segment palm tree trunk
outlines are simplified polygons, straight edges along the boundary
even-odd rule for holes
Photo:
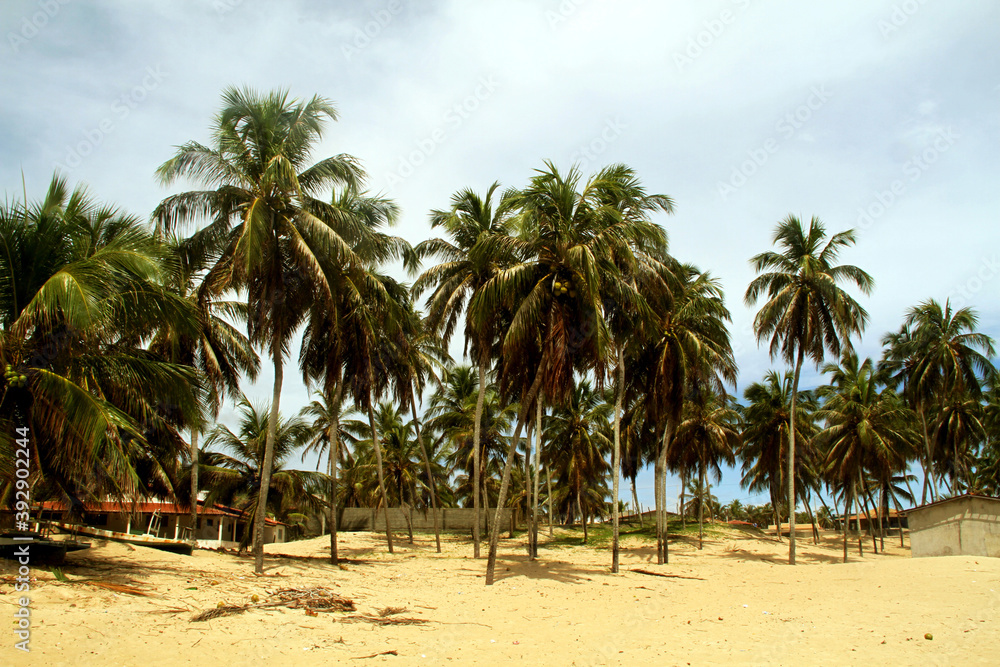
[[[669,563],[668,536],[668,523],[666,505],[666,474],[668,449],[672,439],[675,427],[673,419],[668,417],[665,424],[664,433],[657,459],[658,471],[659,506],[657,511],[660,518],[658,529],[659,536],[658,541],[658,564]]]
[[[863,538],[861,524],[861,502],[859,497],[857,481],[852,482],[852,496],[854,500],[856,517],[857,519],[858,541],[859,555],[863,558]]]
[[[499,529],[500,513],[506,500],[517,443],[527,419],[527,413],[538,395],[545,365],[544,359],[539,365],[534,381],[522,404],[514,434],[510,441],[498,498],[495,516],[490,532],[490,539],[486,578],[486,586],[494,583],[495,568],[499,536]]]
[[[922,404],[917,411],[920,416],[925,447],[924,458],[924,480],[921,504],[927,504],[927,499],[928,489],[930,489],[931,502],[936,502],[936,498],[933,468],[933,460],[929,435],[926,417],[925,409]]]
[[[700,463],[699,478],[699,491],[701,495],[699,502],[699,550],[702,550],[703,546],[703,521],[704,517],[705,491],[705,472],[704,465]]]
[[[274,369],[273,394],[265,444],[264,459],[261,466],[261,481],[256,512],[254,518],[254,530],[253,547],[255,567],[255,573],[263,574],[264,531],[267,502],[271,479],[281,391],[283,376],[282,347],[277,339],[272,342],[272,354]]]
[[[198,431],[193,427],[190,432],[190,454],[192,462],[191,471],[191,520],[192,532],[191,537],[192,541],[197,541],[197,533],[199,512],[198,511],[198,486],[199,464]]]
[[[804,359],[804,349],[800,344],[793,379],[793,383],[790,404],[788,466],[787,473],[789,516],[789,565],[796,565],[795,511],[796,507],[795,482],[795,418],[797,398],[801,367]]]
[[[487,365],[485,355],[481,355],[478,372],[479,386],[475,417],[473,443],[474,473],[474,505],[475,521],[473,529],[474,553],[474,558],[480,558],[480,528],[482,521],[480,505],[481,454],[480,450],[481,438],[481,425],[486,387],[486,377]]]
[[[621,451],[620,432],[623,397],[625,379],[624,374],[624,353],[619,349],[618,368],[616,386],[616,394],[614,418],[614,445],[612,471],[613,478],[612,489],[612,566],[611,570],[614,574],[619,572],[619,496],[621,469]]]
[[[581,494],[579,485],[576,490],[576,497],[577,513],[579,514],[583,530],[584,535],[583,540],[583,544],[587,544],[587,528],[585,518],[583,512],[581,500]]]
[[[525,500],[527,524],[527,549],[529,560],[532,556],[533,550],[531,524],[532,520],[531,510],[532,506],[531,497],[531,460],[533,448],[532,442],[532,438],[534,434],[534,420],[529,419],[527,424],[526,443],[526,451],[524,465],[524,474]]]
[[[538,557],[538,502],[540,487],[540,457],[542,429],[542,416],[543,412],[542,401],[538,400],[536,404],[536,446],[534,456],[534,484],[532,518],[532,552],[531,557],[534,559]]]
[[[805,507],[811,523],[814,541],[814,545],[818,545],[818,529],[817,524],[814,513],[811,508],[810,497],[807,495],[805,499]]]
[[[771,492],[772,510],[776,528],[776,533],[778,541],[781,542],[780,521],[780,515],[777,496],[780,490],[776,491],[772,487]]]
[[[640,528],[643,528],[643,521],[641,508],[638,501],[636,485],[636,478],[632,476],[631,481],[631,489],[633,501],[639,520]]]
[[[554,537],[554,526],[553,501],[551,479],[551,473],[547,466],[546,471],[547,490],[548,512],[548,530],[550,539]]]
[[[328,399],[328,406],[330,410],[330,424],[328,428],[329,452],[329,473],[331,482],[329,515],[331,563],[339,566],[338,537],[338,517],[337,508],[339,459],[340,455],[339,424],[339,412],[343,391],[343,383],[338,375],[336,382],[337,388],[332,398],[332,402]]]
[[[441,542],[436,489],[436,485],[427,450],[423,440],[420,426],[415,407],[415,393],[411,384],[410,390],[411,408],[415,429],[415,433],[420,449],[428,480],[429,487],[430,492],[437,553],[441,553]]]
[[[679,509],[682,525],[682,529],[686,529],[686,485],[687,481],[686,472],[687,472],[686,467],[682,465],[679,472],[680,476],[680,505]]]
[[[877,538],[877,532],[875,529],[875,521],[872,516],[872,510],[877,510],[877,506],[869,485],[866,479],[862,478],[862,486],[865,496],[866,508],[865,510],[868,518],[869,532],[873,541],[873,550],[875,554],[879,553]],[[871,507],[871,510],[867,508]]]
[[[368,408],[370,427],[374,449],[376,456],[378,481],[383,507],[388,550],[390,554],[394,553],[392,535],[388,512],[389,506],[384,480],[382,453],[377,431],[375,424],[373,396],[369,392],[369,403]]]
[[[844,495],[844,513],[842,518],[843,540],[843,562],[846,563],[848,559],[848,543],[850,503],[849,491],[845,484]]]
[[[901,505],[898,499],[893,493],[892,498],[897,508],[899,530],[900,546],[901,548],[905,548],[903,531],[902,520],[903,516],[902,515],[903,510]]]

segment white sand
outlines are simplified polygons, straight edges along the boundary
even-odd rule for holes
[[[485,560],[474,561],[468,542],[448,537],[443,555],[434,554],[433,536],[418,536],[415,547],[399,540],[396,555],[387,555],[382,535],[350,533],[341,535],[341,556],[354,560],[340,570],[322,559],[328,552],[328,538],[267,547],[269,552],[315,557],[311,560],[268,558],[265,578],[252,575],[252,560],[202,550],[189,557],[110,543],[68,557],[64,570],[71,579],[90,578],[137,585],[152,597],[118,594],[82,583],[60,583],[46,570],[34,571],[31,654],[15,651],[13,633],[4,633],[0,664],[60,665],[325,664],[390,651],[398,653],[366,659],[355,664],[536,664],[540,665],[751,664],[827,665],[1000,664],[1000,559],[962,557],[911,559],[895,537],[887,555],[858,557],[855,544],[848,564],[840,563],[840,544],[833,538],[817,548],[807,538],[799,538],[800,566],[786,566],[787,545],[726,529],[700,552],[689,541],[671,543],[671,564],[657,566],[649,544],[624,543],[621,575],[609,574],[610,553],[586,547],[543,547],[539,562],[527,562],[521,541],[502,541],[497,585],[484,587]],[[196,623],[190,617],[222,602],[239,605],[283,587],[331,586],[356,602],[360,614],[374,615],[387,606],[407,608],[401,617],[428,619],[425,625],[376,626],[367,622],[347,623],[343,612],[309,616],[302,610],[268,609]],[[9,576],[0,587],[0,614],[13,613],[16,596]],[[673,576],[664,578],[629,572],[636,567]]]

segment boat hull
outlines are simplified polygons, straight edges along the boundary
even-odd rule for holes
[[[73,534],[85,535],[133,545],[147,547],[169,552],[190,556],[193,551],[193,544],[183,541],[156,537],[148,535],[135,535],[86,526],[56,522],[46,522],[51,526]]]

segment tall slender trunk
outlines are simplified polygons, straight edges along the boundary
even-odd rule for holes
[[[631,484],[631,489],[634,506],[638,516],[640,528],[643,528],[643,522],[641,506],[640,506],[637,495],[636,482],[636,477],[630,478]]]
[[[800,344],[794,374],[791,398],[790,403],[788,464],[787,473],[789,516],[789,564],[796,565],[796,545],[795,522],[796,497],[795,492],[795,422],[795,418],[800,372],[804,357],[804,349]]]
[[[660,460],[658,455],[654,462],[654,503],[655,507],[654,511],[655,523],[657,559],[658,564],[664,564],[663,553],[663,538],[664,534],[663,521],[661,511],[662,503],[660,479],[662,474]]]
[[[857,480],[852,483],[852,498],[854,499],[857,528],[858,534],[858,543],[859,555],[863,558],[863,538],[861,524],[861,503],[859,499]]]
[[[843,539],[843,562],[846,563],[848,559],[849,522],[850,504],[851,500],[849,494],[849,490],[846,484],[845,486],[844,493],[844,511],[842,519]]]
[[[705,493],[705,472],[704,465],[699,462],[699,490],[700,494],[699,503],[699,550],[703,549],[703,523],[704,515]]]
[[[814,513],[811,508],[810,496],[807,493],[804,504],[812,526],[812,530],[814,541],[814,545],[818,545],[819,537],[817,524]]]
[[[898,517],[897,517],[899,529],[900,547],[905,549],[903,530],[902,522],[903,516],[903,510],[901,505],[898,499],[895,495],[892,495],[893,500],[897,508]]]
[[[682,465],[679,472],[680,476],[680,500],[679,511],[682,525],[682,529],[686,529],[686,494],[687,472],[686,467]]]
[[[624,353],[619,349],[616,389],[616,394],[614,418],[614,446],[612,470],[613,479],[612,490],[612,521],[613,525],[612,542],[612,573],[619,573],[619,497],[621,469],[621,439],[620,431],[624,386],[625,381],[624,374]]]
[[[253,550],[254,554],[255,570],[257,574],[263,574],[264,531],[268,493],[270,488],[276,435],[283,373],[282,347],[277,339],[272,344],[272,356],[274,368],[273,394],[265,444],[264,459],[261,466],[261,481],[254,524]]]
[[[581,500],[581,491],[579,485],[576,490],[576,498],[577,512],[580,518],[584,534],[583,539],[583,544],[587,544],[587,526],[583,511]]]
[[[778,504],[778,496],[779,490],[772,489],[771,491],[772,511],[776,528],[776,535],[779,542],[781,541],[780,522],[780,514]]]
[[[538,510],[540,486],[540,452],[542,444],[542,421],[543,409],[541,400],[536,400],[536,446],[534,456],[534,483],[532,517],[532,546],[533,550],[531,556],[533,559],[538,557]]]
[[[529,419],[527,424],[526,443],[526,449],[524,465],[524,476],[525,496],[527,539],[527,551],[529,559],[532,557],[533,551],[531,524],[532,520],[531,509],[532,505],[531,490],[531,478],[530,474],[532,453],[533,449],[532,439],[534,435],[534,420]]]
[[[925,447],[924,456],[924,480],[921,504],[927,504],[928,488],[930,491],[931,501],[936,502],[936,496],[933,467],[933,459],[926,417],[925,407],[921,405],[918,409],[918,413],[920,417]]]
[[[554,527],[553,500],[551,480],[551,473],[547,466],[546,471],[547,494],[548,508],[548,530],[550,539],[554,537]]]
[[[474,553],[474,558],[480,558],[480,528],[482,521],[480,494],[481,462],[480,446],[481,442],[481,426],[486,386],[486,375],[487,367],[485,355],[480,357],[478,370],[479,388],[477,399],[474,428],[473,445],[474,471],[474,505],[475,521],[473,529]]]
[[[862,475],[862,488],[865,495],[866,508],[865,509],[868,518],[869,532],[873,541],[873,550],[875,554],[879,553],[877,538],[877,532],[875,528],[875,520],[872,516],[872,510],[877,510],[877,506],[869,485]]]
[[[337,506],[340,447],[339,432],[340,428],[339,419],[339,411],[343,393],[343,383],[338,375],[336,382],[337,388],[332,398],[332,404],[328,397],[328,406],[331,410],[330,423],[328,428],[329,452],[329,472],[331,485],[330,492],[330,502],[329,515],[331,564],[339,565],[338,536],[338,517]]]
[[[659,476],[660,500],[658,513],[661,517],[658,530],[661,534],[661,539],[657,542],[661,553],[658,557],[658,563],[669,563],[668,538],[668,523],[666,505],[666,474],[668,450],[671,443],[675,427],[675,421],[669,416],[666,421],[663,438],[657,460],[659,468]]]
[[[545,364],[544,360],[539,365],[534,381],[525,398],[522,405],[515,430],[509,446],[499,493],[494,521],[490,531],[490,539],[486,578],[486,585],[492,585],[494,581],[495,568],[499,536],[499,528],[500,514],[506,500],[517,443],[525,424],[530,407],[538,395],[543,375]]]
[[[411,384],[410,392],[412,416],[414,423],[416,436],[427,475],[430,493],[435,535],[437,553],[441,553],[441,542],[439,521],[436,489],[436,485],[425,443],[422,437],[422,433],[416,411],[415,402],[415,393]]]
[[[383,507],[388,550],[390,554],[394,553],[392,533],[388,513],[389,505],[384,482],[383,463],[380,443],[377,430],[375,425],[374,408],[374,400],[372,394],[369,392],[369,403],[368,407],[370,427],[374,449],[376,456],[378,481]]]
[[[197,532],[199,515],[198,508],[199,476],[199,461],[198,432],[196,428],[192,428],[190,432],[190,454],[192,463],[191,468],[191,522],[192,530],[191,537],[192,541],[197,541]]]

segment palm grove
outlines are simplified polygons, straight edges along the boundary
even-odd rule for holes
[[[346,506],[388,508],[472,507],[490,529],[487,538],[474,521],[473,555],[486,539],[487,585],[493,582],[504,507],[517,508],[525,517],[530,555],[537,557],[541,517],[584,525],[599,517],[611,525],[611,568],[619,568],[620,481],[630,479],[633,501],[638,473],[654,468],[657,562],[669,559],[667,474],[681,475],[681,509],[789,524],[789,561],[795,563],[796,507],[812,522],[834,515],[827,498],[846,516],[857,508],[887,509],[948,494],[1000,492],[997,380],[992,339],[978,331],[975,311],[929,300],[911,309],[898,331],[884,335],[881,359],[859,359],[853,349],[869,317],[856,298],[873,290],[872,277],[838,257],[856,241],[852,231],[829,234],[821,221],[789,217],[777,224],[772,248],[751,259],[757,273],[743,299],[756,306],[755,334],[787,369],[747,386],[741,405],[727,392],[738,380],[722,288],[711,274],[669,255],[666,232],[655,219],[674,210],[669,196],[647,193],[633,169],[614,164],[590,176],[546,162],[522,188],[459,191],[430,217],[435,236],[414,246],[388,232],[400,213],[396,203],[365,189],[366,175],[357,159],[345,154],[314,160],[313,152],[337,110],[326,100],[230,88],[211,126],[210,143],[184,143],[156,174],[167,187],[183,180],[203,189],[169,195],[153,212],[149,224],[55,178],[41,201],[10,199],[0,207],[3,389],[0,461],[4,506],[16,507],[14,427],[30,428],[32,499],[62,499],[79,515],[86,500],[162,497],[189,503],[196,521],[198,493],[240,507],[251,520],[255,569],[263,571],[263,521],[268,514],[293,523],[322,513],[329,528],[332,561],[337,562],[337,510]],[[768,508],[719,507],[710,490],[724,463],[741,465],[743,488],[770,497]],[[280,410],[287,371],[315,391],[315,400],[290,418]],[[270,404],[255,406],[242,395],[239,383],[256,378],[263,362],[274,367]],[[804,364],[820,366],[829,383],[810,390],[799,388]],[[213,424],[226,400],[240,407],[237,431]],[[293,458],[311,451],[327,463],[324,473],[294,469]],[[455,364],[446,351],[458,333],[468,364]],[[400,262],[415,281],[407,286],[385,270]],[[923,472],[922,488],[915,492],[914,465]],[[386,546],[393,551],[393,534],[386,515]],[[849,526],[842,520],[845,560]]]

